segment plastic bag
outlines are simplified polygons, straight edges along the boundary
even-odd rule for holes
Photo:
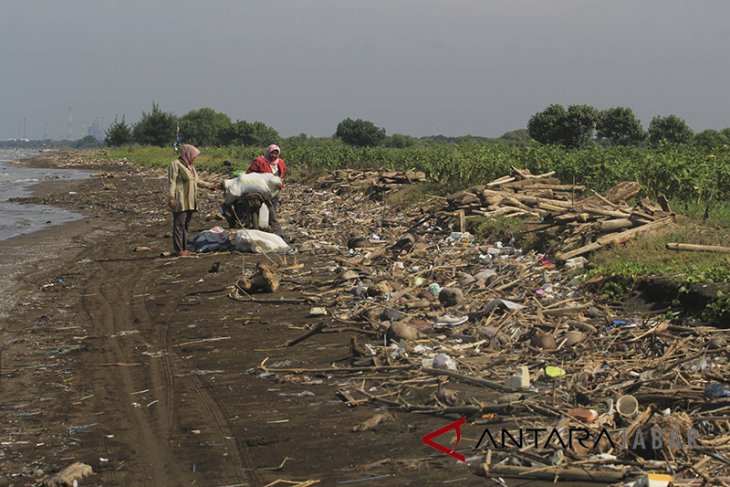
[[[224,181],[224,200],[226,204],[231,204],[245,193],[258,193],[266,200],[270,200],[276,196],[281,188],[282,184],[282,179],[270,173],[251,173],[249,174],[244,174],[235,178]]]
[[[265,229],[269,228],[269,210],[267,204],[262,204],[259,213],[259,219],[258,223],[260,229]]]
[[[233,232],[233,238],[235,249],[243,251],[256,253],[287,252],[290,248],[282,238],[275,234],[258,230],[246,229],[241,229]]]

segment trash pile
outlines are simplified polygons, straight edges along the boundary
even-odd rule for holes
[[[332,380],[338,396],[349,408],[372,404],[394,411],[445,416],[452,420],[465,417],[469,428],[490,429],[492,435],[476,444],[447,445],[481,475],[586,482],[660,481],[667,476],[677,485],[696,485],[720,479],[730,484],[730,349],[725,330],[676,322],[670,313],[632,312],[598,303],[583,294],[583,280],[574,268],[534,251],[524,252],[512,242],[483,242],[466,231],[456,232],[418,210],[397,210],[366,197],[366,191],[381,176],[376,172],[338,171],[327,185],[314,192],[288,186],[283,204],[300,252],[316,254],[325,265],[318,274],[303,266],[280,278],[289,291],[296,291],[313,305],[311,316],[318,323],[286,345],[292,347],[328,328],[356,332],[349,340],[350,363],[318,367],[284,368],[259,364],[261,377],[319,376]],[[450,197],[447,212],[494,215],[528,214],[538,216],[563,244],[563,261],[586,245],[585,238],[620,234],[668,221],[671,211],[642,202],[630,209],[625,202],[639,191],[635,182],[620,185],[605,194],[575,200],[576,187],[563,185],[547,175],[533,176],[522,170],[513,175]],[[375,428],[389,416],[378,413],[369,424],[354,426],[353,431]],[[502,429],[509,431],[506,447]]]
[[[652,231],[673,221],[673,214],[666,199],[662,197],[658,205],[643,197],[631,208],[626,201],[637,196],[641,189],[638,182],[622,182],[601,194],[594,192],[592,196],[577,198],[586,188],[581,185],[564,184],[552,176],[554,172],[534,176],[525,169],[513,169],[513,175],[500,178],[481,186],[473,187],[450,196],[447,200],[448,206],[439,211],[440,215],[462,212],[466,215],[477,215],[508,218],[519,217],[532,217],[540,220],[528,231],[543,233],[558,244],[557,260],[563,261],[589,253],[607,245],[622,243],[644,233]]]

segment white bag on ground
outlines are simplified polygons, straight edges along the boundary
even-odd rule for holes
[[[238,250],[257,253],[268,253],[285,252],[291,249],[282,238],[275,234],[258,230],[246,229],[241,229],[233,232],[233,240],[235,248]]]
[[[244,174],[235,178],[224,181],[224,190],[225,188],[224,200],[226,204],[230,204],[243,195],[247,193],[258,193],[266,200],[270,200],[276,196],[281,188],[282,184],[282,179],[270,173],[251,173],[249,174]]]

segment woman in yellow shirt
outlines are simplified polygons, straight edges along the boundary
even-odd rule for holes
[[[200,153],[199,149],[191,145],[183,144],[179,158],[171,162],[168,168],[168,174],[169,190],[167,203],[173,214],[173,228],[172,235],[174,252],[179,256],[193,256],[194,252],[187,250],[187,234],[188,226],[194,212],[198,210],[197,203],[197,186],[204,187],[214,191],[219,185],[203,181],[199,178],[193,165],[194,161]]]

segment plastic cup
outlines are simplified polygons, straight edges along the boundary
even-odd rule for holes
[[[626,418],[633,418],[638,414],[639,410],[639,405],[638,401],[634,396],[628,395],[624,395],[619,398],[616,403],[616,411],[622,416]]]

